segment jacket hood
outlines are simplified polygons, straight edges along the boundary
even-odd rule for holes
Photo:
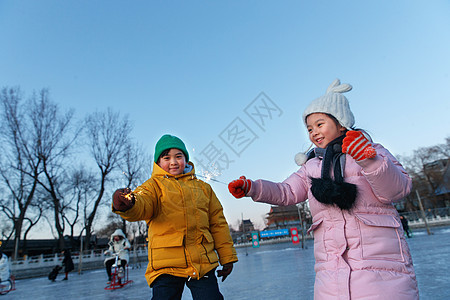
[[[178,175],[173,175],[168,172],[167,172],[161,168],[158,164],[154,162],[153,165],[152,177],[170,177],[177,178],[186,177],[188,176],[195,177],[195,170],[194,165],[191,161],[187,163],[183,173]]]
[[[114,233],[111,236],[111,240],[112,240],[114,236],[122,236],[123,238],[127,238],[126,237],[124,233],[121,229],[116,229]]]

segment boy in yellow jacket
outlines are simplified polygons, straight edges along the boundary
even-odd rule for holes
[[[129,189],[117,189],[113,196],[112,211],[129,221],[145,220],[148,225],[148,255],[149,263],[145,275],[148,283],[153,290],[153,299],[180,299],[185,285],[190,289],[194,299],[224,299],[219,290],[215,270],[220,263],[224,269],[217,271],[218,277],[222,277],[222,281],[232,272],[233,263],[238,261],[229,230],[221,205],[210,185],[196,178],[193,162],[189,162],[189,155],[183,142],[177,137],[169,135],[163,135],[157,143],[155,149],[152,177],[133,191]]]

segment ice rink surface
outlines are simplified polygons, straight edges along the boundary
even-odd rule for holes
[[[231,275],[223,282],[219,282],[221,291],[225,298],[233,300],[274,299],[313,299],[314,273],[313,240],[306,241],[307,249],[303,249],[297,245],[290,243],[263,245],[259,248],[237,248],[239,261],[235,266]],[[108,291],[103,289],[106,285],[106,273],[104,269],[83,272],[80,276],[75,272],[69,273],[69,281],[61,281],[65,275],[60,274],[55,282],[51,282],[45,277],[26,279],[16,281],[16,290],[4,296],[0,296],[0,300],[5,299],[26,299],[39,300],[62,299],[66,300],[73,299],[151,299],[152,293],[145,280],[144,275],[146,266],[142,264],[142,268],[130,269],[130,278],[135,282],[118,290]],[[407,240],[411,250],[418,282],[421,299],[449,299],[449,295],[450,243],[450,227],[430,228],[434,234],[429,236],[424,229],[415,230],[412,238]],[[187,287],[183,294],[183,300],[193,299]]]

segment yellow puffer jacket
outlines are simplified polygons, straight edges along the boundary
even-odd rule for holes
[[[129,221],[145,220],[149,226],[148,233],[148,255],[149,263],[145,275],[149,286],[159,275],[168,274],[180,277],[199,279],[207,273],[218,266],[218,260],[222,265],[238,260],[221,204],[212,189],[210,185],[196,178],[193,164],[189,162],[193,169],[187,173],[174,176],[165,171],[154,162],[152,177],[133,191],[136,200],[134,206],[126,212],[113,211]]]

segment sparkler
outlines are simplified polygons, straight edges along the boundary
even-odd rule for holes
[[[122,195],[127,199],[127,200],[132,201],[132,192],[125,194]]]
[[[212,181],[223,184],[228,185],[228,183],[223,182],[216,179],[209,177],[211,176],[206,176],[198,174],[196,174],[197,177],[201,177],[205,179],[205,181]]]
[[[124,193],[122,194],[124,198],[125,198],[129,201],[132,202],[133,200],[134,194],[139,194],[143,193],[141,191],[135,192],[133,192],[130,188],[130,192],[128,193]]]
[[[221,174],[218,170],[218,168],[214,166],[214,164],[211,166],[214,168],[212,172],[207,170],[203,170],[202,169],[201,174],[196,174],[197,177],[201,177],[205,179],[206,182],[211,181],[223,184],[228,185],[228,183],[223,182],[214,178],[220,176]]]

